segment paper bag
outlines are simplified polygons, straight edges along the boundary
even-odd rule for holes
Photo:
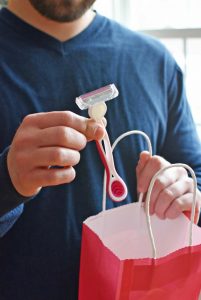
[[[151,189],[146,201],[147,207],[146,213],[142,203],[134,203],[126,205],[103,212],[86,220],[83,225],[79,293],[79,300],[143,300],[147,299],[151,300],[197,300],[201,289],[201,229],[190,221],[184,214],[173,220],[161,220],[155,215],[149,217],[149,205]],[[194,218],[193,214],[195,209],[195,194],[191,220]],[[151,223],[151,232],[149,227]]]

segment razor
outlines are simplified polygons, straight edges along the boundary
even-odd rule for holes
[[[106,132],[103,139],[96,141],[96,144],[100,157],[105,168],[107,181],[106,182],[107,193],[112,200],[116,202],[119,202],[125,199],[127,195],[127,186],[123,180],[118,174],[115,167],[111,146],[110,140],[107,131]],[[88,113],[91,118],[98,122],[102,124],[102,120],[106,113],[107,109],[105,102],[112,99],[116,98],[119,94],[118,90],[114,84],[111,84],[93,91],[82,95],[76,98],[76,103],[81,110],[88,109]]]

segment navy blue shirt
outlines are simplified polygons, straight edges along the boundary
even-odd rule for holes
[[[0,300],[58,300],[77,299],[81,234],[82,222],[88,217],[101,211],[103,168],[94,142],[90,142],[81,154],[81,161],[76,167],[76,179],[70,184],[43,188],[39,194],[31,199],[23,197],[16,192],[10,180],[6,165],[6,155],[17,128],[26,115],[37,112],[69,110],[87,117],[87,111],[80,111],[75,102],[75,98],[82,94],[112,83],[116,85],[119,91],[118,98],[108,102],[107,127],[112,142],[121,134],[129,130],[141,130],[148,134],[152,142],[154,154],[159,154],[172,163],[179,162],[189,164],[195,171],[201,188],[201,149],[184,91],[182,72],[165,48],[154,39],[135,33],[104,17],[97,14],[92,23],[81,33],[66,42],[61,42],[29,25],[21,20],[6,9],[1,9],[0,14],[0,159],[0,249]],[[136,201],[136,185],[135,168],[140,152],[148,148],[142,137],[132,136],[122,141],[114,154],[118,171],[128,185],[129,195],[123,204]],[[118,205],[108,200],[108,208]]]

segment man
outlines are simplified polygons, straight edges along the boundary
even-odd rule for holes
[[[142,138],[129,138],[120,145],[115,157],[119,172],[128,184],[129,196],[123,203],[128,203],[137,200],[137,192],[146,192],[151,178],[156,171],[170,163],[179,162],[186,163],[193,167],[197,175],[199,188],[201,184],[201,150],[184,92],[182,74],[175,62],[163,47],[152,39],[138,35],[103,17],[90,10],[93,0],[9,0],[8,9],[2,9],[0,13],[0,126],[1,130],[0,151],[0,234],[0,300],[56,300],[77,299],[81,234],[82,223],[84,219],[99,212],[101,208],[103,169],[94,142],[86,143],[90,140],[101,139],[105,130],[98,124],[87,118],[87,113],[79,110],[74,101],[75,97],[114,82],[120,92],[120,97],[108,103],[107,128],[112,141],[122,133],[132,129],[142,130],[150,136],[155,156],[151,157],[145,150],[146,146]],[[162,174],[154,187],[151,203],[151,213],[155,213],[161,218],[174,218],[184,211],[190,212],[192,201],[192,181],[183,169],[178,168]],[[197,219],[199,213],[200,195],[198,190],[197,199]],[[140,152],[142,152],[137,168],[137,185],[135,171]],[[108,208],[116,205],[108,200]]]

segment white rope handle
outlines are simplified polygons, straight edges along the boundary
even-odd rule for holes
[[[147,192],[146,199],[146,214],[148,226],[149,233],[151,244],[152,244],[153,258],[156,259],[157,255],[156,247],[152,229],[151,225],[150,214],[150,210],[149,212],[150,206],[150,200],[153,187],[158,176],[159,175],[166,170],[171,168],[178,167],[182,167],[188,170],[190,173],[192,177],[194,185],[193,190],[193,200],[192,204],[191,217],[189,233],[189,246],[192,246],[192,233],[194,220],[195,214],[196,202],[197,182],[196,176],[192,168],[185,164],[180,163],[176,163],[163,168],[164,169],[159,170],[153,177],[151,181]]]
[[[112,152],[113,152],[118,143],[124,138],[130,135],[142,135],[145,139],[147,143],[148,147],[148,150],[151,156],[152,156],[152,147],[151,142],[148,136],[148,135],[141,131],[137,130],[131,130],[133,131],[129,131],[119,136],[115,141],[112,146]],[[102,207],[102,208],[103,213],[106,209],[106,172],[104,172],[103,189]],[[139,198],[139,202],[142,201],[143,195],[144,194],[140,194]]]

